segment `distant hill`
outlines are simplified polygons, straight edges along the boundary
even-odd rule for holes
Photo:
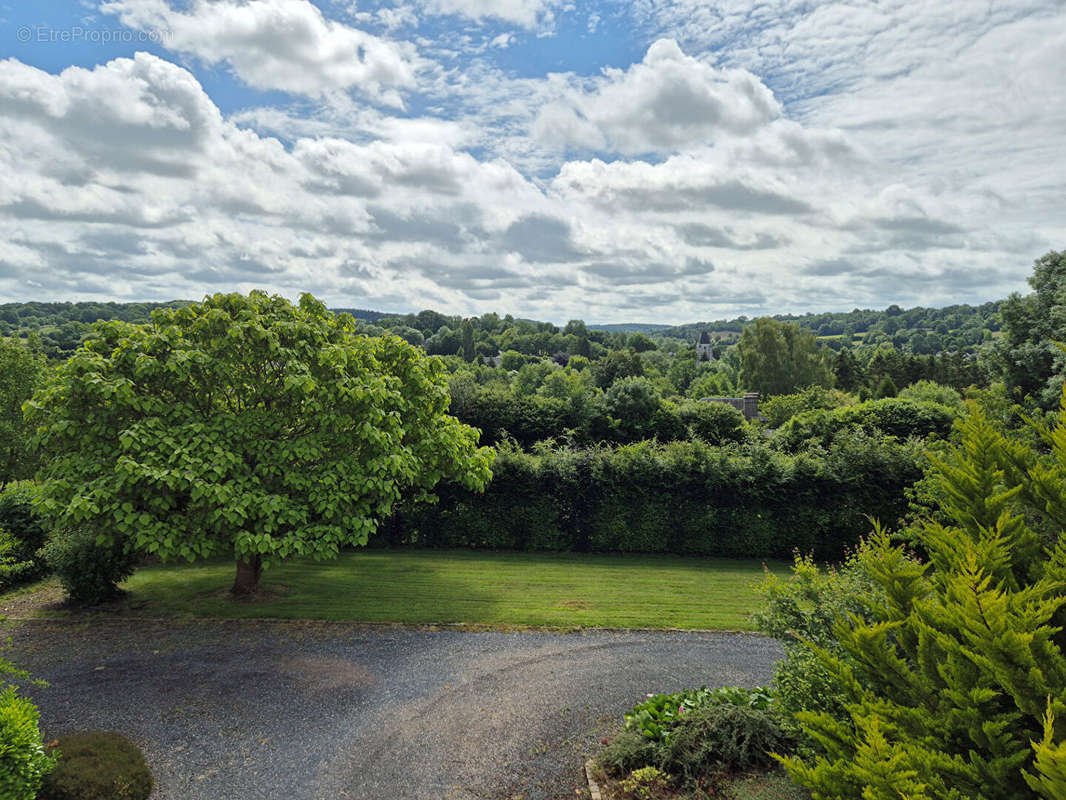
[[[383,318],[388,317],[395,316],[395,314],[388,312],[382,312],[363,309],[341,308],[330,309],[335,313],[347,313],[357,319],[373,323]]]
[[[648,333],[656,333],[665,331],[670,329],[674,326],[663,324],[641,323],[617,323],[613,324],[587,324],[588,330],[601,330],[610,332],[631,333],[635,332]]]
[[[826,346],[836,349],[848,346],[887,343],[919,355],[943,352],[971,352],[996,336],[1001,324],[998,301],[977,306],[955,305],[942,308],[902,308],[893,305],[883,310],[860,309],[844,312],[774,316],[776,320],[792,322],[812,331]],[[123,303],[78,302],[74,303],[29,302],[0,304],[0,337],[25,337],[34,331],[40,337],[42,349],[52,359],[66,358],[73,353],[95,320],[120,320],[133,323],[146,323],[154,309],[182,306],[191,301],[175,300],[167,302]],[[335,312],[346,312],[366,324],[396,331],[417,344],[425,340],[427,352],[445,354],[456,351],[462,318],[429,310],[405,315],[366,309],[336,308]],[[624,338],[634,332],[693,343],[706,331],[726,345],[738,338],[743,328],[754,320],[744,317],[674,326],[651,323],[588,324],[589,340],[605,346],[624,346]],[[489,313],[473,319],[476,329],[498,334],[503,328],[518,327],[518,337],[509,346],[536,352],[561,331],[554,324]],[[485,348],[495,354],[494,342],[485,341]],[[560,340],[551,345],[562,349],[566,344]]]

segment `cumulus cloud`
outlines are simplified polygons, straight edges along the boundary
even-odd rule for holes
[[[554,13],[563,3],[559,0],[417,0],[418,5],[427,13],[437,15],[456,15],[479,21],[490,19],[500,20],[528,29],[550,27],[555,18]]]
[[[543,107],[533,125],[533,134],[546,142],[588,150],[630,153],[670,150],[707,144],[724,134],[748,134],[780,115],[782,109],[770,90],[755,76],[746,70],[721,70],[684,54],[676,42],[664,39],[652,43],[642,61],[625,70],[607,69],[601,77],[566,89],[566,98]]]
[[[7,298],[167,298],[260,287],[290,295],[308,289],[336,305],[401,310],[435,307],[457,314],[499,310],[558,320],[688,319],[875,305],[983,301],[1023,287],[1030,259],[1060,242],[1066,163],[1059,155],[1066,105],[1056,70],[1066,54],[1066,34],[1048,0],[1020,0],[948,24],[943,9],[901,2],[869,7],[828,0],[813,5],[774,0],[759,4],[642,0],[614,9],[597,38],[634,17],[650,26],[633,34],[651,44],[635,64],[584,78],[573,72],[517,76],[503,68],[532,38],[514,27],[544,33],[567,6],[550,2],[487,3],[435,0],[397,6],[392,14],[342,7],[291,0],[109,0],[105,10],[136,29],[170,28],[167,46],[190,57],[185,68],[147,53],[53,74],[14,60],[0,61],[0,296]],[[253,97],[251,109],[221,111],[196,78],[208,64],[222,64],[248,87],[282,90],[300,98]],[[420,49],[388,39],[402,27]],[[410,112],[384,106],[403,99]]]
[[[100,5],[103,12],[116,15],[124,25],[141,30],[159,32],[161,43],[171,50],[192,54],[206,64],[227,63],[246,84],[258,89],[283,91],[318,98],[336,91],[355,89],[393,106],[403,105],[399,90],[412,89],[421,61],[413,45],[386,40],[323,16],[317,6],[305,0],[195,0],[184,10],[173,8],[167,0],[111,0]]]

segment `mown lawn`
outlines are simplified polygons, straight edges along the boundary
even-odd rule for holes
[[[763,561],[684,558],[668,556],[627,556],[370,549],[344,554],[335,562],[294,561],[265,570],[262,583],[267,599],[252,602],[231,600],[227,591],[233,580],[233,562],[141,568],[124,586],[130,593],[125,605],[143,615],[281,618],[410,623],[463,623],[493,626],[613,627],[751,630],[749,615],[759,602],[753,586],[764,573]],[[767,565],[776,572],[788,571],[786,563],[772,562]]]

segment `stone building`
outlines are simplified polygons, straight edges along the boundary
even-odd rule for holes
[[[759,393],[746,393],[741,397],[737,398],[719,397],[708,397],[700,398],[701,402],[712,402],[728,404],[732,406],[742,413],[747,420],[760,419],[766,419],[759,414],[758,405]]]
[[[714,356],[712,343],[708,332],[703,331],[696,346],[697,361],[714,361]]]

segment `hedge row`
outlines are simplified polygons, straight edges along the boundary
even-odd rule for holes
[[[919,443],[856,431],[840,432],[826,447],[813,447],[799,454],[785,454],[766,444],[752,443],[714,447],[698,440],[662,444],[649,441],[613,448],[604,446],[581,449],[540,447],[533,452],[502,449],[493,467],[494,478],[481,496],[455,487],[441,487],[439,504],[403,510],[383,526],[377,540],[383,544],[527,550],[669,553],[735,557],[789,558],[796,549],[835,560],[871,528],[866,514],[891,524],[908,508],[903,490],[921,476]]]

